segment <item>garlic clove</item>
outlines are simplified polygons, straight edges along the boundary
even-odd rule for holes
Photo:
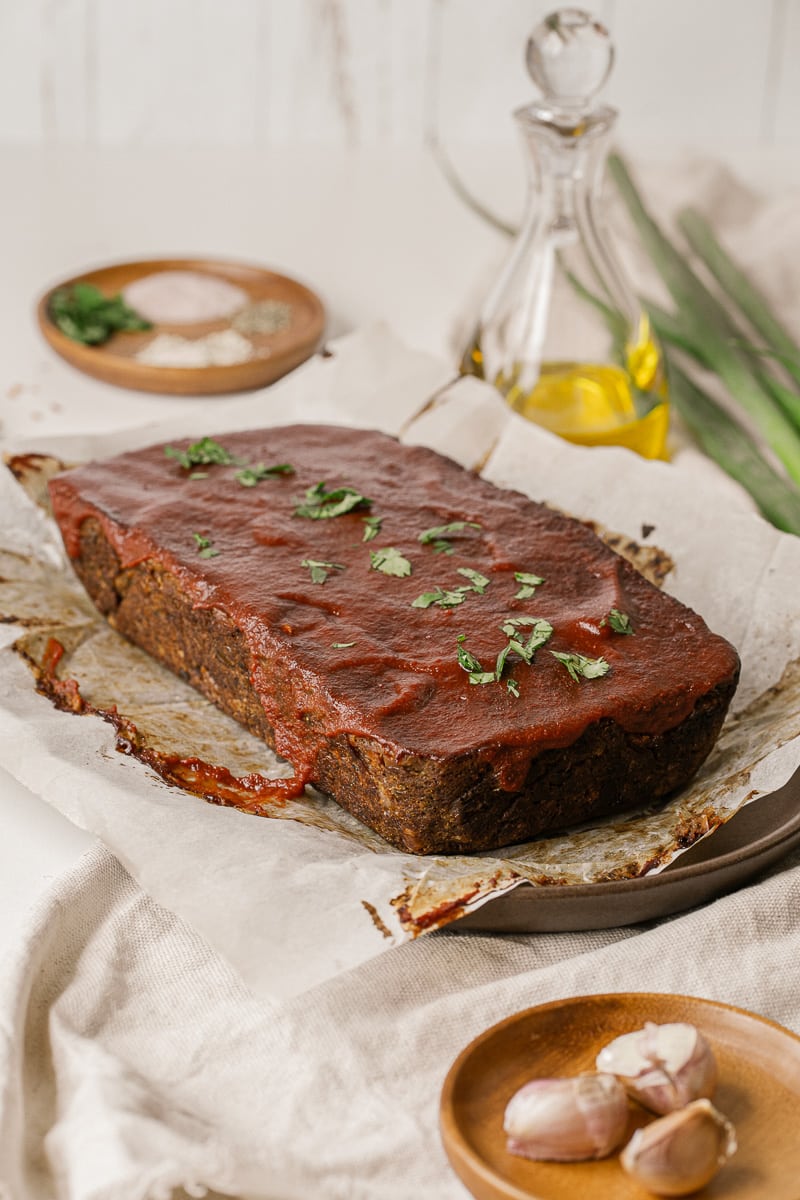
[[[659,1196],[685,1196],[705,1186],[737,1149],[735,1130],[731,1123],[713,1107],[708,1099],[700,1099],[680,1110],[668,1114],[637,1130],[621,1154],[620,1161],[626,1172],[648,1191]]]
[[[612,1075],[585,1074],[576,1077],[532,1080],[517,1091],[506,1106],[504,1124],[509,1152],[535,1160],[566,1162],[605,1157],[620,1145],[625,1135],[629,1113],[626,1091]]]
[[[650,1110],[660,1114],[671,1112],[697,1099],[712,1097],[717,1079],[717,1066],[710,1046],[699,1030],[689,1023],[671,1023],[660,1025],[649,1022],[642,1029],[620,1036],[600,1051],[596,1060],[598,1070],[616,1075],[633,1097]]]

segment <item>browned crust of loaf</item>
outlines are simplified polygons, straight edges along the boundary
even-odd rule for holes
[[[527,840],[541,833],[660,800],[692,778],[715,742],[737,682],[734,678],[703,696],[685,722],[657,735],[630,734],[610,719],[594,723],[569,748],[545,750],[533,759],[523,789],[511,793],[500,787],[491,763],[476,752],[442,761],[409,754],[400,756],[374,740],[342,734],[327,739],[316,763],[313,783],[395,846],[410,853],[469,853]],[[242,633],[218,609],[195,609],[175,578],[152,561],[123,570],[98,521],[89,518],[81,528],[80,553],[73,566],[95,604],[116,630],[153,656],[273,748],[275,738],[252,684],[248,648]],[[271,681],[279,705],[291,706],[288,675],[276,671]]]

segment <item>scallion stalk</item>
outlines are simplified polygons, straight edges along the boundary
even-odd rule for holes
[[[767,299],[750,281],[718,241],[706,219],[693,208],[685,208],[678,216],[678,224],[692,249],[703,262],[728,296],[733,300],[764,339],[768,348],[782,363],[793,378],[800,384],[800,348],[773,312]]]
[[[737,345],[742,336],[723,306],[695,274],[681,254],[676,250],[647,210],[623,161],[618,155],[609,157],[609,169],[648,252],[677,305],[681,318],[694,330],[705,360],[724,382],[733,396],[750,416],[764,440],[784,464],[791,478],[800,483],[800,433],[751,367],[745,354]]]
[[[781,530],[800,536],[800,491],[773,469],[756,448],[749,434],[714,400],[693,382],[670,356],[669,363],[670,397],[681,417],[704,452],[750,493],[764,517]]]

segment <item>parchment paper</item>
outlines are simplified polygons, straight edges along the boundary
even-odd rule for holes
[[[647,463],[625,450],[573,448],[509,412],[491,388],[471,379],[452,381],[448,366],[404,348],[382,328],[334,342],[332,358],[315,358],[283,382],[226,408],[225,430],[216,426],[213,407],[185,424],[143,428],[110,437],[61,439],[4,450],[48,452],[73,462],[160,440],[298,420],[336,422],[382,429],[446,453],[501,485],[511,486],[652,547],[651,564],[675,563],[665,586],[738,647],[744,664],[741,685],[719,744],[690,790],[660,809],[481,857],[414,857],[396,851],[316,792],[265,819],[206,804],[165,782],[146,764],[116,751],[129,748],[102,719],[59,712],[35,690],[28,660],[38,661],[53,634],[68,648],[66,673],[78,679],[83,697],[97,709],[117,708],[155,749],[196,755],[233,771],[288,772],[262,745],[105,626],[75,583],[52,524],[6,470],[0,474],[0,610],[8,624],[0,627],[0,762],[78,825],[97,833],[154,898],[186,919],[235,965],[253,990],[267,995],[292,995],[420,933],[438,927],[518,884],[545,886],[634,876],[661,867],[748,803],[786,783],[800,763],[800,622],[797,618],[800,540],[779,533],[754,514],[746,497],[695,456],[688,465]]]

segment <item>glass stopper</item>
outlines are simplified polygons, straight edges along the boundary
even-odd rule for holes
[[[607,29],[588,12],[575,8],[564,8],[551,13],[531,33],[526,46],[526,64],[530,77],[543,93],[546,103],[554,109],[572,114],[584,114],[590,110],[592,100],[608,78],[614,60],[614,47]]]

